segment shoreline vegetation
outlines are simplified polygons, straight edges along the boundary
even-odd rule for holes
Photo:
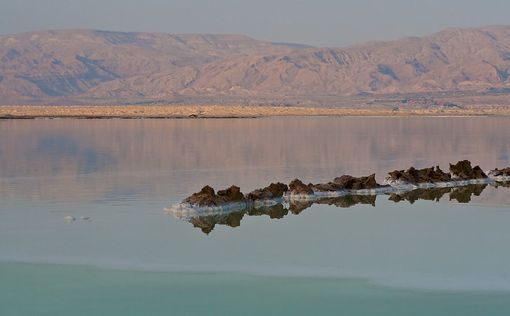
[[[321,107],[278,106],[228,105],[112,105],[68,106],[14,105],[2,105],[0,109],[0,119],[36,119],[40,118],[107,119],[115,119],[184,118],[248,118],[284,116],[370,116],[393,117],[428,116],[510,116],[510,107],[486,107],[450,108],[439,107],[421,108],[393,108],[379,107],[375,108]]]

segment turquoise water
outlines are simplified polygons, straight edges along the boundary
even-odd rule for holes
[[[438,164],[445,170],[448,162],[467,158],[486,168],[510,166],[509,118],[437,118],[433,119],[357,118],[283,118],[252,120],[86,120],[0,121],[0,315],[258,315],[262,314],[431,315],[508,315],[510,308],[510,229],[510,188],[490,186],[461,194],[441,193],[435,201],[407,197],[410,201],[395,202],[396,198],[384,195],[348,207],[353,201],[337,201],[336,205],[316,204],[298,211],[279,208],[266,212],[202,219],[190,222],[165,213],[164,209],[207,184],[218,188],[238,183],[245,192],[275,181],[288,182],[297,176],[308,182],[326,181],[344,173],[362,175],[376,172],[380,182],[386,171],[410,166],[425,167]],[[73,216],[78,220],[66,223],[65,216]]]
[[[308,315],[312,314],[383,315],[509,315],[510,297],[507,293],[461,293],[390,289],[373,285],[362,280],[348,280],[325,278],[305,278],[259,277],[239,274],[211,273],[194,274],[184,273],[141,272],[106,270],[76,266],[0,264],[2,279],[0,286],[0,312],[4,315],[195,315]]]

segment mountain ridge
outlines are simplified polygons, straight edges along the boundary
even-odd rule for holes
[[[120,32],[81,29],[32,32],[0,36],[0,104],[36,103],[86,103],[103,102],[122,103],[156,101],[175,102],[190,102],[197,99],[219,104],[232,99],[266,100],[300,96],[304,98],[341,97],[368,95],[451,92],[466,91],[480,93],[493,89],[504,90],[510,88],[510,26],[489,26],[477,28],[451,28],[423,37],[407,37],[393,41],[375,41],[343,48],[329,47],[313,47],[302,44],[259,41],[244,35],[232,34],[183,34]]]

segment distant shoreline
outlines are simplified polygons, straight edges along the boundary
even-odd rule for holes
[[[0,119],[45,119],[67,118],[74,119],[172,119],[195,118],[246,118],[300,116],[341,116],[353,117],[357,116],[366,117],[370,116],[377,117],[420,117],[491,116],[510,116],[510,108],[498,109],[481,107],[477,108],[454,109],[434,108],[411,108],[407,109],[373,108],[341,108],[277,106],[205,105],[161,105],[143,106],[139,105],[115,106],[98,105],[94,106],[52,106],[19,105],[15,106],[0,106]]]

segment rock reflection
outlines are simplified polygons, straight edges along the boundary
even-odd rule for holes
[[[346,196],[331,198],[322,198],[314,201],[294,200],[287,203],[279,203],[274,205],[258,207],[253,207],[239,211],[225,212],[211,214],[184,216],[173,213],[168,209],[168,213],[189,222],[195,227],[200,229],[203,233],[208,234],[212,232],[217,225],[225,225],[233,228],[241,226],[241,222],[245,217],[256,216],[269,216],[270,219],[281,219],[290,214],[298,215],[315,204],[320,205],[329,205],[341,208],[349,208],[358,205],[367,205],[376,206],[377,195],[346,195]],[[449,201],[455,201],[458,203],[471,203],[473,196],[480,197],[489,184],[474,184],[461,187],[451,188],[442,188],[418,189],[408,192],[388,194],[389,200],[396,203],[403,202],[408,202],[412,204],[419,200],[433,201],[437,202],[447,197]],[[510,187],[510,182],[496,182],[490,186],[506,188]]]
[[[499,187],[510,188],[510,181],[506,182],[501,182],[497,181],[494,183],[494,187],[497,188]]]
[[[487,184],[481,185],[482,184],[478,185],[475,185],[467,187],[463,187],[457,188],[450,193],[450,200],[456,200],[460,203],[467,203],[471,202],[472,195],[473,196],[480,196],[487,186]]]
[[[389,199],[391,201],[397,202],[407,201],[413,204],[418,200],[438,201],[446,194],[451,192],[453,188],[433,188],[431,189],[417,189],[412,191],[401,193],[391,193]]]
[[[261,216],[266,215],[270,217],[272,219],[281,219],[285,217],[289,213],[289,209],[285,207],[282,203],[277,203],[279,204],[274,205],[255,208],[251,209],[246,213],[250,216]]]
[[[402,193],[391,193],[389,200],[396,202],[408,201],[410,204],[414,204],[418,200],[438,201],[447,194],[449,195],[449,200],[451,201],[455,200],[459,203],[470,203],[472,196],[480,196],[488,185],[486,184],[473,184],[467,186],[451,188],[442,188],[420,189]]]
[[[508,166],[510,153],[508,137],[510,130],[510,117],[462,118],[417,118],[293,117],[293,118],[193,120],[8,120],[0,121],[0,197],[25,200],[59,202],[78,202],[103,201],[105,196],[110,197],[112,192],[129,192],[120,196],[166,201],[171,197],[196,190],[198,184],[203,185],[210,183],[223,187],[235,183],[242,188],[257,188],[275,179],[287,183],[296,177],[318,182],[346,173],[357,175],[377,174],[382,175],[388,171],[414,165],[417,169],[438,165],[443,166],[445,173],[449,163],[460,158],[475,161],[482,166]],[[500,203],[508,203],[507,196],[493,196]]]
[[[201,229],[203,233],[208,234],[214,229],[216,225],[225,225],[231,227],[236,227],[240,226],[242,220],[245,214],[244,210],[239,212],[235,212],[224,214],[213,215],[207,216],[202,216],[190,217],[189,222],[195,227]]]

